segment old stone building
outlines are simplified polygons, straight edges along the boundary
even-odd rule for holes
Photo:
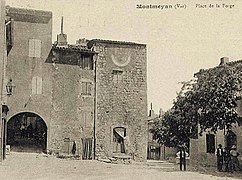
[[[147,158],[147,90],[146,67],[146,45],[136,43],[95,39],[91,40],[79,39],[75,45],[68,44],[66,35],[63,31],[63,18],[61,25],[61,32],[57,37],[57,41],[52,45],[52,12],[44,11],[6,7],[6,17],[12,21],[12,27],[7,30],[12,40],[12,45],[8,52],[6,72],[6,79],[11,79],[16,87],[12,96],[8,98],[6,102],[9,108],[7,119],[7,141],[12,150],[21,151],[59,153],[78,155],[85,159],[116,157],[124,155],[141,162]]]
[[[3,108],[4,94],[3,96],[4,92],[5,92],[3,88],[4,84],[3,80],[5,75],[6,50],[5,31],[5,2],[2,0],[0,2],[0,103],[1,101],[0,108],[0,130],[1,128],[0,135],[0,160],[1,162],[3,158],[4,160],[4,154],[3,149],[5,149],[5,142],[4,144],[5,139],[4,134],[5,136],[4,129],[4,124],[5,120]]]
[[[231,145],[236,145],[237,149],[237,150],[241,155],[242,153],[242,127],[241,129],[242,121],[242,102],[238,101],[237,103],[238,107],[237,106],[237,111],[239,118],[237,119],[237,123],[233,124],[229,127],[228,128],[223,130],[219,130],[216,134],[214,133],[210,130],[208,130],[196,139],[191,139],[190,144],[190,153],[191,159],[190,157],[191,162],[193,165],[200,164],[204,165],[215,166],[216,164],[216,156],[215,152],[218,145],[219,144],[229,149],[233,146]],[[209,73],[214,73],[216,69],[216,68],[220,68],[221,65],[226,65],[226,66],[231,68],[236,67],[240,67],[242,62],[241,60],[239,61],[229,62],[229,60],[227,57],[223,57],[220,62],[220,66],[219,66],[198,72],[198,74]],[[240,155],[239,159],[242,163],[242,158]],[[197,74],[198,78],[201,76]]]

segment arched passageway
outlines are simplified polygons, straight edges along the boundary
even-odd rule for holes
[[[16,115],[11,118],[7,123],[7,144],[10,145],[11,151],[30,152],[46,152],[47,138],[47,126],[43,119],[41,117],[34,113],[27,112],[23,112]]]

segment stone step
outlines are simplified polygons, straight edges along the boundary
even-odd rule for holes
[[[173,163],[172,163],[165,161],[150,160],[147,160],[147,165],[150,166],[154,166],[169,167],[174,167],[177,166]]]

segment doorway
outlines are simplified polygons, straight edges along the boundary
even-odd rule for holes
[[[126,128],[122,127],[117,127],[113,129],[113,153],[125,153],[125,144],[124,140],[126,137]]]
[[[226,145],[229,150],[230,150],[233,145],[236,145],[237,147],[237,137],[235,133],[231,130],[228,130],[226,137],[225,141],[226,139]]]
[[[35,152],[39,153],[42,152],[46,152],[47,144],[47,126],[45,122],[41,117],[34,113],[27,112],[23,112],[16,115],[11,118],[7,123],[7,144],[10,145],[11,151],[26,152]]]

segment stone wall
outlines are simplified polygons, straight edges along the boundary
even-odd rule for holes
[[[2,0],[0,0],[0,70],[1,68],[0,75],[0,100],[1,104],[0,111],[0,121],[1,119],[0,126],[1,129],[0,134],[0,162],[2,161],[3,157],[3,133],[2,122],[2,109],[3,93],[4,91],[3,91],[4,85],[2,79],[4,78],[4,74],[5,72],[1,70],[5,70],[5,67],[4,62],[6,62],[4,56],[5,58],[6,54],[5,49],[6,49],[5,38],[4,27],[5,29],[5,2]]]
[[[10,110],[8,114],[8,120],[15,115],[21,112],[33,112],[42,117],[46,124],[49,131],[50,123],[51,103],[52,96],[51,92],[52,88],[50,75],[51,69],[49,65],[45,63],[45,61],[51,49],[52,43],[52,18],[46,23],[34,23],[19,21],[14,21],[13,34],[13,46],[8,56],[8,60],[6,69],[7,75],[7,79],[12,79],[14,84],[16,87],[14,92],[12,96],[8,97],[8,105]],[[37,39],[41,40],[41,54],[40,58],[34,57],[29,57],[29,39]],[[38,76],[42,78],[42,94],[32,94],[32,77]],[[47,134],[49,134],[48,130]]]
[[[192,139],[190,143],[191,160],[191,164],[196,165],[215,166],[216,166],[216,155],[212,153],[207,153],[206,146],[206,133],[203,133],[203,135],[198,137],[198,139]],[[233,125],[232,130],[237,136],[237,149],[240,154],[242,153],[242,139],[241,137],[242,131],[241,127],[237,125]],[[224,132],[223,130],[218,130],[218,131],[215,135],[215,150],[218,146],[218,144],[220,144],[224,147],[223,148],[226,146],[226,142]]]
[[[83,70],[78,66],[74,65],[60,64],[56,64],[52,69],[52,102],[51,125],[51,132],[52,136],[49,144],[53,151],[58,150],[63,153],[70,153],[71,151],[73,141],[75,141],[77,146],[77,154],[81,155],[82,146],[81,141],[82,138],[93,138],[93,118],[90,122],[91,126],[85,127],[84,122],[83,112],[89,112],[93,114],[93,110],[94,106],[93,101],[93,91],[92,96],[88,97],[81,95],[81,84],[82,80],[89,80],[93,82],[93,70]],[[69,152],[67,147],[69,142],[65,142],[66,137],[70,139],[69,148]]]
[[[97,133],[96,131],[97,143],[97,156],[113,156],[113,127],[125,127],[127,130],[127,135],[129,139],[129,143],[126,154],[131,155],[135,160],[140,161],[146,160],[147,156],[148,129],[147,118],[147,90],[146,67],[146,47],[145,45],[118,43],[113,43],[110,41],[105,42],[97,42],[94,44],[96,53],[98,51],[97,66],[97,119],[96,125]],[[123,77],[123,81],[119,83],[114,83],[113,70],[117,70],[122,71]],[[128,62],[125,66],[113,63],[119,61],[121,62],[119,63]]]
[[[94,70],[86,70],[81,68],[76,64],[65,63],[65,57],[62,63],[53,63],[50,58],[52,51],[57,50],[52,47],[52,22],[51,13],[42,11],[34,11],[22,9],[10,9],[9,13],[15,17],[13,32],[14,37],[13,46],[9,54],[7,68],[7,79],[11,78],[16,86],[15,91],[12,96],[8,98],[9,113],[8,120],[15,115],[22,112],[31,112],[40,116],[45,122],[47,126],[47,150],[70,153],[74,140],[77,146],[77,154],[82,155],[82,145],[81,140],[84,138],[92,139],[94,132],[94,100],[95,94],[94,89],[95,85],[94,78],[95,77]],[[108,41],[104,42],[96,42],[93,47],[98,54],[97,57],[97,114],[96,125],[97,149],[97,154],[104,154],[109,157],[113,156],[113,128],[118,127],[125,127],[129,141],[126,150],[126,154],[131,155],[134,160],[141,161],[146,160],[147,154],[147,138],[148,134],[147,113],[147,93],[146,46],[141,44],[129,43],[113,43],[113,41]],[[29,39],[37,39],[41,41],[41,53],[40,57],[29,57]],[[42,78],[42,93],[38,94],[33,94],[32,79],[37,76]],[[90,96],[81,95],[81,82],[88,81],[92,83],[92,91]],[[122,71],[122,82],[118,83],[114,83],[114,70]],[[76,49],[67,49],[71,47],[59,48],[63,51],[67,50],[70,55],[81,53]],[[89,113],[89,122],[84,122],[86,115],[85,113]],[[32,12],[36,12],[34,18],[28,18]],[[93,56],[93,52],[86,50],[85,55],[89,53]],[[22,14],[18,17],[15,11]],[[25,12],[29,16],[24,16]]]

